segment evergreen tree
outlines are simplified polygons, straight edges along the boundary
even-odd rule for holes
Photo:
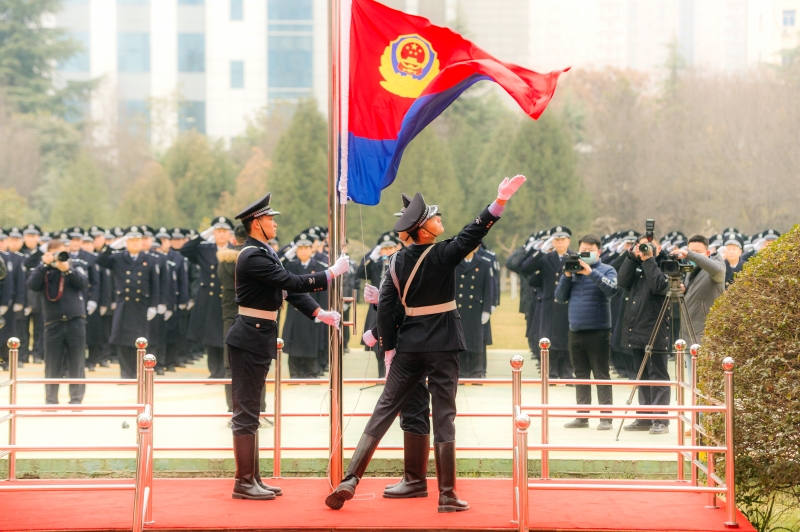
[[[108,221],[109,207],[106,180],[96,162],[86,151],[82,151],[74,162],[70,164],[59,178],[59,192],[55,196],[49,221],[50,227],[86,226],[94,224],[104,225]]]
[[[80,50],[80,45],[69,37],[63,29],[49,28],[44,25],[45,15],[58,12],[61,5],[61,0],[0,0],[0,87],[8,96],[10,101],[20,112],[27,113],[43,112],[64,116],[77,101],[84,100],[94,83],[69,81],[60,87],[54,87],[53,80],[57,63],[68,59]]]
[[[189,227],[196,227],[203,218],[211,215],[217,206],[221,195],[224,191],[232,192],[235,180],[235,168],[219,142],[211,145],[206,137],[194,130],[180,136],[167,152],[164,158],[164,168],[175,186],[176,200],[185,224]]]
[[[3,207],[0,211],[0,227],[7,227],[15,225],[19,226],[26,222],[27,208],[27,203],[24,197],[20,196],[15,188],[0,188],[0,203]]]
[[[216,215],[233,216],[244,208],[264,196],[268,190],[268,176],[271,165],[271,161],[267,159],[261,149],[254,147],[251,151],[251,156],[247,163],[237,177],[234,195],[227,191],[222,192],[219,204],[215,212]]]
[[[327,225],[328,207],[327,160],[327,131],[326,120],[319,112],[314,100],[307,100],[299,103],[287,131],[279,140],[273,157],[273,169],[270,180],[276,210],[283,212],[279,220],[279,234],[282,241],[288,241],[305,228],[315,225]]]
[[[146,164],[139,179],[129,187],[117,211],[116,222],[122,225],[128,225],[132,224],[171,227],[182,224],[183,220],[176,198],[175,186],[162,165],[152,161]]]

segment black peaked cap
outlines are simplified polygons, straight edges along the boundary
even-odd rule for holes
[[[250,205],[237,215],[234,219],[243,220],[243,221],[248,219],[266,215],[271,216],[279,215],[281,212],[274,211],[270,206],[271,193],[267,193],[264,197]]]

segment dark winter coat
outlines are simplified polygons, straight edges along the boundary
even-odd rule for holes
[[[624,308],[620,326],[621,334],[620,342],[623,349],[644,349],[649,341],[669,288],[669,283],[658,265],[669,257],[662,251],[655,259],[651,258],[643,262],[630,252],[622,264],[618,273],[618,285],[629,293],[625,297]],[[657,351],[670,351],[670,329],[672,325],[668,312],[657,334],[653,348]]]
[[[86,304],[83,293],[88,283],[85,263],[79,265],[78,261],[74,261],[66,273],[48,265],[41,264],[32,271],[27,283],[29,289],[35,292],[43,294],[43,318],[45,324],[60,321],[67,321],[74,318],[84,318],[86,314]],[[63,279],[63,286],[59,295],[59,289]]]
[[[282,333],[282,338],[285,342],[284,351],[293,357],[304,358],[318,358],[320,354],[327,351],[328,326],[323,323],[317,323],[292,306],[289,306],[286,312],[286,317]],[[312,257],[305,266],[296,259],[283,262],[285,269],[289,272],[296,275],[310,275],[325,271],[328,265],[318,261]],[[325,309],[328,305],[327,299],[328,297],[327,290],[313,292],[309,294],[317,303],[321,307]]]

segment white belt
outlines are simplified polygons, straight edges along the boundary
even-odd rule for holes
[[[457,306],[455,301],[451,301],[451,302],[435,305],[420,307],[405,307],[405,314],[408,316],[421,316],[442,313],[456,310]]]
[[[274,321],[277,321],[278,311],[272,311],[262,310],[238,306],[238,314],[255,318],[266,319]]]

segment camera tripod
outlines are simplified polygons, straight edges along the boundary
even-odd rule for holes
[[[654,345],[661,327],[668,312],[669,312],[674,332],[674,310],[673,305],[677,303],[680,310],[681,322],[686,324],[686,329],[689,334],[691,344],[696,343],[696,335],[688,311],[683,293],[681,290],[681,275],[667,275],[669,286],[669,290],[662,306],[648,343],[645,348],[645,354],[637,374],[636,381],[641,380],[645,368],[652,354]],[[627,407],[631,405],[639,386],[639,384],[634,385],[626,402]],[[622,419],[616,437],[616,441],[619,441],[619,437],[624,423],[624,419]],[[676,355],[676,364],[683,364],[683,360],[678,361]]]

